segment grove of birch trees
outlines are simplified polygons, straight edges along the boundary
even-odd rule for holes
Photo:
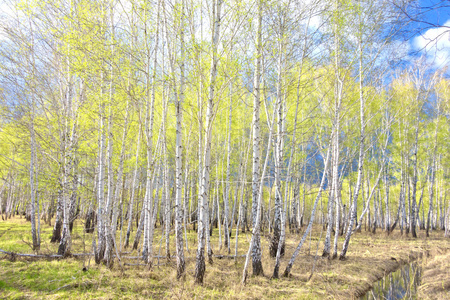
[[[406,13],[414,1],[380,0],[248,0],[95,0],[3,0],[0,17],[0,207],[2,221],[23,214],[31,223],[33,251],[40,252],[42,221],[53,226],[52,242],[58,244],[58,255],[71,256],[71,234],[75,221],[91,236],[95,262],[112,267],[125,249],[135,249],[150,268],[155,261],[154,244],[156,234],[164,239],[164,258],[176,260],[177,279],[186,276],[186,256],[195,257],[195,282],[201,284],[216,251],[236,257],[246,255],[242,278],[243,283],[251,275],[273,274],[273,278],[288,276],[313,225],[318,224],[325,229],[323,256],[344,260],[351,246],[351,236],[361,230],[391,232],[396,229],[415,238],[418,231],[442,230],[450,236],[450,205],[447,195],[450,166],[449,146],[450,84],[446,67],[438,68],[418,53],[409,53],[404,45],[411,29]],[[294,234],[298,244],[292,256],[284,258],[288,265],[282,264],[287,233]],[[267,251],[273,259],[273,270],[262,270],[262,251]],[[246,253],[238,253],[239,234],[250,233]],[[261,239],[270,236],[270,249],[261,248]],[[188,232],[197,232],[196,244],[187,239]],[[210,236],[219,233],[219,245],[212,245]]]

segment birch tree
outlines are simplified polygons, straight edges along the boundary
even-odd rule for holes
[[[223,1],[219,0],[214,2],[212,16],[213,16],[212,45],[212,56],[210,72],[209,92],[207,106],[205,130],[205,141],[203,151],[203,167],[201,183],[201,190],[199,200],[202,204],[199,204],[198,229],[198,243],[196,259],[195,275],[194,275],[196,283],[202,284],[205,271],[205,257],[204,253],[205,247],[204,241],[207,227],[208,217],[208,207],[207,203],[209,199],[210,169],[212,129],[213,129],[213,122],[215,114],[215,108],[214,106],[217,71],[218,59],[218,50],[221,21],[221,8]],[[208,253],[209,260],[212,260],[212,254],[209,250]]]
[[[260,183],[260,153],[261,133],[260,124],[261,81],[262,49],[262,27],[263,5],[262,0],[258,0],[258,8],[256,35],[256,49],[255,66],[253,88],[253,93],[254,97],[253,102],[253,111],[252,124],[253,134],[252,141],[253,145],[252,164],[252,216],[253,226],[251,246],[252,260],[253,275],[262,275],[263,271],[261,259],[261,252],[260,231],[257,227],[260,223],[258,213],[261,209],[259,199],[263,196],[259,194],[261,193]],[[247,276],[245,266],[244,269],[243,282],[245,282]]]

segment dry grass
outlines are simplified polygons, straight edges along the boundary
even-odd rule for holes
[[[424,263],[423,269],[422,280],[421,285],[419,289],[419,295],[421,299],[450,299],[450,253],[448,252],[444,254],[442,253],[438,254]]]
[[[320,241],[322,226],[316,226],[295,262],[290,278],[270,279],[275,261],[268,254],[268,236],[262,238],[264,277],[250,277],[246,286],[240,285],[244,259],[215,259],[212,265],[207,265],[204,283],[201,287],[195,284],[193,279],[195,260],[196,233],[192,231],[188,234],[190,252],[186,254],[187,258],[185,279],[181,281],[176,280],[175,260],[155,259],[155,266],[150,270],[145,266],[126,266],[122,268],[116,263],[111,271],[102,265],[95,265],[92,259],[71,259],[50,261],[40,260],[28,261],[23,258],[11,263],[4,255],[0,262],[0,298],[44,298],[48,299],[69,298],[84,299],[93,298],[116,299],[140,299],[147,298],[162,299],[330,299],[352,299],[364,294],[376,281],[403,264],[422,256],[439,255],[442,266],[437,262],[429,266],[440,266],[437,272],[444,278],[448,278],[448,271],[443,271],[445,259],[443,254],[449,252],[450,247],[442,232],[433,232],[431,237],[426,239],[421,231],[418,239],[402,236],[397,231],[388,236],[381,232],[374,235],[366,232],[358,233],[353,236],[346,261],[332,260],[321,257],[324,233]],[[31,238],[29,232],[30,224],[21,219],[15,219],[5,222],[0,222],[0,249],[11,251],[32,253],[27,243]],[[80,223],[74,229],[73,252],[89,252],[93,235],[83,234]],[[286,254],[282,261],[280,272],[282,273],[301,236],[294,234],[287,234]],[[43,225],[43,239],[42,253],[55,253],[57,245],[48,243],[52,228]],[[239,254],[244,254],[248,248],[250,233],[240,233]],[[214,230],[212,241],[214,254],[228,254],[224,249],[218,250],[218,231]],[[154,242],[154,254],[164,253],[164,245],[160,248],[160,227]],[[133,251],[126,256],[138,256],[137,252]],[[231,245],[234,253],[234,231]],[[123,261],[129,263],[139,263],[135,260]],[[89,267],[87,272],[81,271],[84,266]],[[175,243],[171,241],[172,251]],[[315,270],[311,277],[314,264]]]

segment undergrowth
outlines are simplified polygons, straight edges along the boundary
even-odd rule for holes
[[[0,298],[17,299],[57,299],[61,298],[82,299],[213,299],[351,299],[363,294],[379,279],[408,261],[441,253],[447,253],[450,248],[441,231],[433,231],[431,237],[427,239],[422,231],[417,239],[401,235],[398,231],[388,236],[380,231],[376,234],[364,232],[356,233],[352,238],[346,261],[322,259],[323,240],[322,227],[317,225],[302,250],[295,263],[290,278],[271,279],[275,260],[268,255],[269,237],[267,233],[262,239],[264,277],[250,277],[246,286],[240,285],[244,259],[215,258],[212,265],[207,264],[204,282],[201,286],[194,284],[194,272],[197,234],[193,230],[188,231],[188,242],[189,252],[186,252],[186,275],[184,280],[176,280],[175,257],[155,259],[154,266],[150,271],[140,260],[123,258],[120,265],[117,260],[111,270],[102,265],[96,265],[90,256],[64,259],[46,259],[18,258],[13,262],[8,255],[0,255]],[[0,249],[18,253],[32,253],[31,244],[30,223],[20,218],[0,222]],[[72,253],[85,253],[92,252],[92,234],[85,234],[80,220],[74,225]],[[42,223],[41,244],[40,254],[56,254],[58,245],[50,243],[52,228]],[[303,233],[299,234],[287,234],[286,253],[282,260],[281,273]],[[154,242],[154,254],[164,256],[164,242],[161,238],[161,227],[157,227]],[[238,255],[246,254],[251,235],[248,231],[239,235]],[[215,228],[211,241],[215,254],[228,255],[227,248],[218,249],[218,230]],[[139,252],[121,248],[122,256],[138,256]],[[234,254],[235,233],[233,230],[231,254]],[[172,254],[175,251],[173,236],[170,245]],[[115,241],[121,241],[119,232]]]

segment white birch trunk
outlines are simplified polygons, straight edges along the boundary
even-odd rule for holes
[[[291,271],[293,265],[306,239],[310,231],[311,231],[314,220],[315,214],[320,197],[321,199],[321,194],[324,187],[325,183],[326,176],[328,172],[328,167],[330,159],[331,151],[331,144],[328,148],[326,158],[324,164],[324,168],[322,176],[321,182],[317,196],[315,200],[313,208],[311,212],[311,216],[307,227],[300,241],[287,265],[283,275],[284,277],[288,277]]]
[[[199,284],[203,283],[205,268],[204,243],[204,234],[210,234],[204,230],[209,226],[203,222],[208,222],[207,202],[209,198],[210,170],[211,148],[211,139],[214,114],[214,94],[216,82],[218,60],[217,53],[220,33],[221,17],[221,8],[223,0],[219,0],[213,4],[214,28],[212,34],[212,63],[210,71],[209,100],[208,98],[206,117],[206,129],[203,160],[203,171],[201,185],[200,201],[203,202],[199,206],[198,242],[195,272],[195,282]],[[212,261],[212,251],[208,251],[209,260]]]
[[[182,204],[182,186],[183,182],[182,165],[182,107],[184,100],[185,61],[184,52],[184,1],[182,0],[181,25],[180,41],[181,45],[180,85],[179,99],[176,104],[176,149],[175,153],[176,165],[176,185],[175,208],[175,226],[176,246],[177,268],[177,279],[181,278],[185,272],[185,263],[183,242],[182,219],[183,215]]]
[[[151,82],[151,96],[148,95],[150,80],[149,76],[150,72],[148,68],[146,77],[147,83],[146,82],[147,88],[146,119],[146,133],[147,155],[147,161],[146,198],[146,205],[145,207],[146,211],[144,225],[143,257],[147,262],[150,268],[152,266],[153,250],[153,246],[152,248],[154,227],[155,221],[153,215],[153,182],[150,177],[153,171],[154,164],[153,157],[153,143],[152,145],[153,134],[154,116],[156,92],[156,82],[157,66],[159,37],[159,28],[160,6],[158,1],[158,8],[155,38],[155,43],[153,65],[153,70]],[[147,45],[147,66],[150,67],[150,58],[151,56],[149,47]]]
[[[260,124],[260,95],[261,75],[262,53],[262,15],[263,5],[262,0],[258,0],[258,10],[256,51],[255,68],[253,88],[254,101],[253,104],[253,117],[252,121],[253,133],[253,137],[252,188],[252,211],[253,231],[257,234],[252,236],[252,243],[250,244],[252,255],[252,261],[253,275],[263,275],[263,270],[261,260],[261,245],[259,232],[259,228],[255,227],[259,226],[258,211],[262,210],[259,206],[260,193],[260,145],[261,141]],[[245,282],[247,275],[245,265],[244,269],[243,282]],[[269,139],[269,146],[271,143],[271,139]]]
[[[274,109],[272,119],[272,121],[269,121],[269,133],[268,146],[265,160],[262,173],[260,178],[258,195],[257,204],[257,209],[255,218],[255,222],[253,226],[252,233],[252,237],[246,257],[241,283],[245,284],[248,275],[247,270],[248,265],[250,256],[252,253],[252,257],[253,271],[255,276],[259,275],[263,275],[263,271],[261,261],[261,245],[256,243],[260,241],[260,227],[262,206],[263,190],[263,186],[268,163],[270,155],[271,147],[272,143],[270,142],[272,138],[274,126],[275,117],[276,113],[276,109]],[[254,265],[255,261],[254,258],[256,258],[256,266]],[[257,273],[255,274],[255,270]]]
[[[230,92],[229,115],[228,121],[227,150],[227,162],[225,190],[224,203],[224,244],[228,251],[228,255],[230,252],[230,235],[229,231],[232,227],[232,223],[230,227],[228,216],[229,216],[229,207],[230,189],[230,185],[231,175],[230,177],[231,167],[230,159],[231,151],[231,137],[232,115],[233,110],[232,105],[232,85],[230,82]],[[233,219],[230,220],[233,222]]]
[[[129,204],[128,211],[128,216],[127,229],[124,248],[128,248],[130,238],[133,218],[133,214],[134,202],[136,187],[138,180],[138,173],[139,157],[141,138],[141,125],[139,125],[137,140],[136,152],[135,157],[135,163],[133,175],[131,184],[130,189],[131,191]]]

